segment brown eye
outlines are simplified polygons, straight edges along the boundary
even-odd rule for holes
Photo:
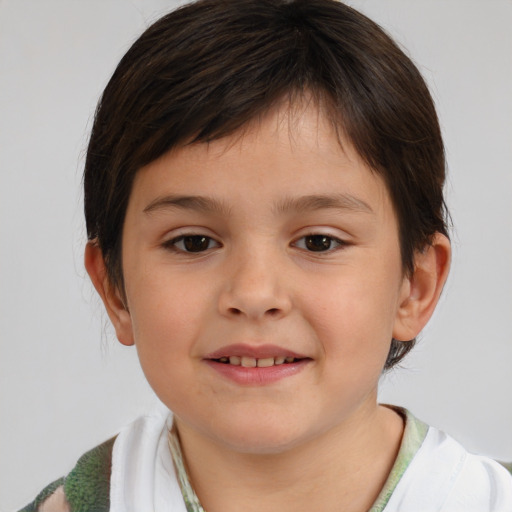
[[[316,252],[329,250],[332,246],[334,241],[331,237],[323,235],[310,235],[305,237],[304,243],[307,250]]]
[[[165,245],[178,251],[183,252],[194,253],[203,252],[218,246],[218,243],[212,238],[202,235],[184,235],[174,239]]]
[[[208,249],[209,243],[209,238],[204,236],[186,236],[183,241],[185,249],[190,252],[200,252]]]
[[[348,245],[347,243],[342,240],[336,238],[325,234],[312,234],[300,238],[292,245],[300,249],[311,252],[330,252]]]

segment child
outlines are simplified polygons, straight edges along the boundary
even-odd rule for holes
[[[377,384],[382,371],[394,367],[412,348],[416,337],[433,313],[448,273],[450,255],[443,191],[445,161],[439,125],[429,92],[415,66],[373,22],[341,3],[330,0],[284,2],[276,0],[201,1],[175,11],[151,26],[125,55],[102,96],[91,135],[84,178],[87,228],[86,267],[123,345],[135,345],[147,379],[166,408],[129,425],[118,436],[86,454],[67,477],[52,484],[26,510],[282,511],[509,510],[512,506],[512,477],[498,463],[468,454],[454,440],[414,418],[407,410],[377,404]]]

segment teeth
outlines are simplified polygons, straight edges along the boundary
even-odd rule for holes
[[[280,356],[273,358],[264,358],[258,359],[250,357],[245,356],[241,357],[237,356],[232,356],[228,357],[220,357],[219,362],[227,364],[228,363],[235,366],[240,366],[248,368],[253,368],[258,367],[263,368],[270,367],[276,365],[281,365],[285,363],[291,363],[297,360],[293,357],[284,357]]]
[[[262,368],[269,367],[274,365],[274,358],[266,358],[262,359],[258,359],[257,362],[257,366]]]
[[[245,356],[241,358],[241,366],[249,368],[250,367],[256,367],[257,365],[257,361],[255,358],[249,357],[245,357]]]
[[[232,365],[239,366],[241,363],[241,358],[237,356],[233,356],[229,357],[229,363]]]

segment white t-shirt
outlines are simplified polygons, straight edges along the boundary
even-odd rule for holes
[[[498,463],[487,458],[470,454],[451,437],[433,427],[429,427],[404,410],[398,410],[406,419],[401,447],[393,468],[383,489],[370,512],[512,512],[512,475]],[[156,512],[203,512],[202,508],[189,482],[185,471],[177,438],[169,435],[172,424],[172,414],[165,408],[150,415],[141,417],[123,430],[116,439],[113,451],[110,498],[111,502],[111,512],[139,512],[144,509]]]

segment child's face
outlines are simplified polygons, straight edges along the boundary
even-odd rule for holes
[[[376,387],[397,325],[399,308],[409,292],[409,283],[402,270],[396,218],[384,183],[376,173],[372,173],[346,141],[342,150],[331,128],[317,110],[311,107],[293,115],[283,108],[252,124],[244,133],[213,142],[191,145],[171,152],[142,169],[136,177],[125,220],[122,258],[128,311],[120,314],[117,332],[122,343],[135,342],[144,372],[160,399],[174,411],[181,429],[190,429],[226,447],[258,453],[279,451],[312,439],[376,408]],[[235,365],[242,356],[244,365],[274,364],[270,367],[250,368]],[[293,363],[276,364],[284,357],[296,357]]]

